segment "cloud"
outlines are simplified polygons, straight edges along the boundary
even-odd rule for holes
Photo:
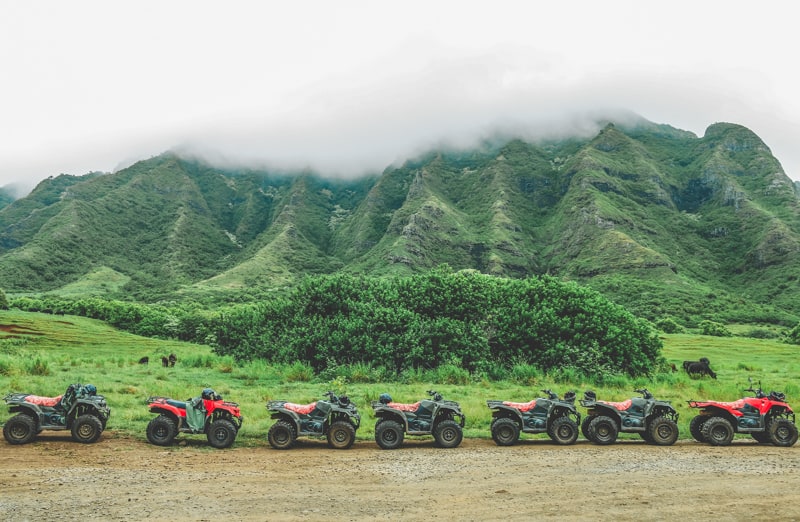
[[[373,172],[437,145],[468,147],[496,131],[530,138],[596,131],[595,120],[628,118],[632,113],[702,135],[708,125],[723,120],[748,126],[764,140],[792,177],[800,178],[800,103],[797,98],[798,72],[790,65],[794,39],[793,19],[773,9],[752,10],[750,4],[735,0],[720,5],[684,1],[656,7],[629,0],[613,5],[571,1],[547,6],[512,0],[498,7],[472,2],[414,3],[398,8],[372,2],[275,7],[274,3],[242,2],[237,8],[221,9],[213,1],[157,3],[158,15],[138,4],[96,2],[81,9],[53,2],[44,9],[16,5],[14,15],[0,19],[0,53],[4,66],[4,96],[0,96],[0,186],[14,179],[31,184],[52,174],[108,171],[171,149],[197,154],[217,162],[288,169],[309,168],[331,175],[350,176]]]

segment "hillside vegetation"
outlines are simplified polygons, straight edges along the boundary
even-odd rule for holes
[[[57,176],[43,181],[30,195],[0,209],[0,287],[11,295],[48,293],[81,297],[94,296],[150,302],[197,302],[213,307],[223,303],[261,300],[298,284],[305,276],[336,273],[384,277],[426,273],[441,264],[514,279],[546,274],[590,286],[637,315],[653,320],[671,318],[684,327],[697,327],[702,320],[787,327],[800,321],[800,304],[796,291],[800,267],[800,208],[795,188],[767,147],[754,133],[738,125],[721,123],[710,126],[703,137],[643,120],[635,124],[605,126],[593,136],[545,142],[503,141],[464,151],[436,150],[374,175],[352,180],[324,179],[307,172],[287,173],[216,168],[168,153],[109,175]]]
[[[465,376],[474,371],[490,375],[502,374],[515,364],[527,364],[545,371],[556,369],[595,377],[652,374],[662,362],[659,351],[661,344],[650,324],[591,290],[549,277],[516,280],[466,272],[453,273],[444,266],[427,274],[398,278],[359,278],[343,275],[309,277],[289,293],[253,304],[233,306],[215,312],[90,298],[76,299],[36,299],[23,297],[12,300],[12,306],[22,310],[91,317],[136,334],[201,342],[214,346],[215,352],[242,360],[262,359],[269,363],[304,364],[318,372],[356,363],[392,378],[411,372],[446,366]]]

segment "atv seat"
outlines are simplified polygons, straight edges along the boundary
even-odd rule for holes
[[[182,401],[179,401],[171,399],[166,399],[166,403],[174,407],[181,409],[186,409],[186,402]]]
[[[392,402],[387,404],[388,407],[401,411],[410,412],[415,412],[420,408],[421,401],[412,404],[396,403]]]
[[[527,412],[534,408],[536,404],[536,399],[533,399],[532,401],[524,403],[505,401],[502,403],[506,406],[517,409],[522,412]]]
[[[287,402],[282,406],[286,409],[302,415],[306,415],[311,413],[315,408],[317,403],[315,402],[303,405],[289,402]]]
[[[702,401],[706,404],[713,406],[717,406],[725,409],[729,409],[738,410],[744,408],[747,404],[745,399],[741,399],[731,402],[707,401]],[[700,400],[696,402],[701,402]]]
[[[632,403],[632,398],[622,402],[618,402],[598,401],[596,402],[610,406],[620,411],[626,411],[631,407]]]
[[[63,396],[64,395],[60,395],[56,397],[48,397],[33,395],[27,395],[24,399],[25,402],[36,405],[40,406],[49,407],[56,407],[60,402]]]

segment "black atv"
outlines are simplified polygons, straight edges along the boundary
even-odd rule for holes
[[[678,414],[668,401],[659,401],[646,389],[634,390],[643,395],[621,402],[598,401],[593,391],[586,391],[581,405],[588,408],[588,414],[581,425],[581,431],[587,439],[597,444],[605,445],[614,443],[619,432],[631,432],[638,433],[648,443],[665,446],[675,444],[679,434],[677,424]]]
[[[72,437],[76,442],[87,443],[96,442],[105,428],[110,415],[110,410],[103,395],[97,395],[96,387],[92,384],[82,385],[78,383],[69,385],[63,395],[55,397],[44,397],[26,393],[11,393],[3,398],[9,406],[9,411],[18,414],[8,419],[3,428],[3,435],[9,444],[24,444],[30,442],[39,433],[44,430],[71,430]]]
[[[413,435],[433,435],[437,445],[444,448],[453,448],[458,446],[462,440],[465,417],[461,410],[458,402],[443,400],[442,395],[435,391],[427,391],[433,399],[426,399],[410,404],[394,403],[388,394],[381,394],[379,401],[373,401],[372,405],[377,421],[375,428],[375,440],[381,449],[394,449],[399,447],[404,439],[404,434]]]
[[[491,424],[492,438],[498,446],[510,446],[516,443],[519,439],[521,432],[535,434],[546,432],[553,441],[559,444],[566,445],[574,444],[578,437],[578,428],[581,416],[577,411],[574,403],[576,395],[574,391],[567,392],[562,400],[548,388],[541,391],[546,394],[548,398],[537,398],[529,402],[522,403],[494,400],[488,400],[487,405],[492,411],[493,420]]]
[[[297,404],[282,400],[269,401],[266,407],[272,413],[271,418],[278,420],[270,429],[268,433],[268,440],[271,446],[276,449],[290,449],[298,436],[327,436],[328,444],[333,449],[349,449],[355,441],[356,431],[360,425],[360,416],[355,405],[351,402],[347,396],[336,396],[331,390],[325,393],[329,400],[321,400],[307,404]]]

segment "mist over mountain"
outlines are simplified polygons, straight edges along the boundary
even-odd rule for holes
[[[434,148],[373,174],[352,178],[323,177],[309,170],[293,171],[247,168],[173,152],[143,161],[112,174],[46,178],[30,194],[0,209],[0,286],[8,293],[52,292],[64,295],[98,295],[149,300],[251,295],[292,285],[306,274],[344,272],[380,276],[411,274],[447,264],[455,270],[472,269],[499,276],[519,278],[544,273],[590,285],[636,313],[649,318],[673,316],[687,323],[711,316],[731,321],[794,324],[800,317],[796,283],[800,272],[800,204],[797,190],[765,143],[746,127],[725,123],[712,124],[703,136],[643,120],[628,119],[599,125],[582,136],[493,137],[460,146]]]

